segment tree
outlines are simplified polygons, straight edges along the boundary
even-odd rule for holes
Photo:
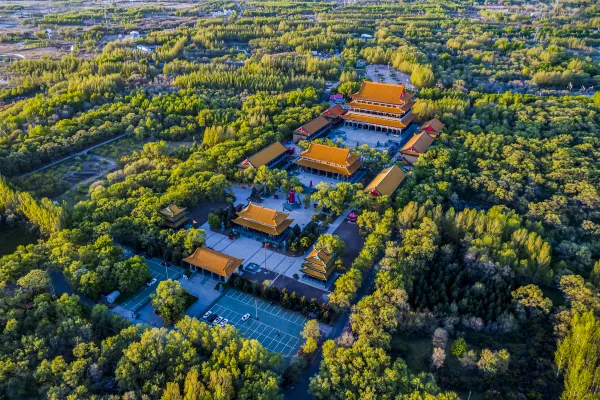
[[[365,210],[359,215],[357,219],[357,223],[363,235],[367,234],[374,231],[381,218],[379,213],[375,211],[369,211]]]
[[[327,234],[322,234],[318,239],[314,246],[318,250],[322,250],[331,255],[336,254],[339,256],[343,256],[345,253],[345,243],[337,235]]]
[[[306,322],[302,332],[301,331],[301,336],[305,339],[313,338],[318,340],[320,338],[321,334],[320,328],[317,320],[315,319],[311,319]]]
[[[132,293],[147,281],[151,276],[150,270],[147,264],[143,258],[139,256],[135,256],[133,257],[121,262],[117,262],[114,266],[114,272],[117,284],[117,289],[124,295]]]
[[[499,351],[492,351],[488,349],[483,349],[480,355],[480,359],[477,363],[477,367],[486,374],[492,374],[505,373],[508,369],[510,355],[507,350],[503,349]]]
[[[591,272],[590,277],[591,282],[598,288],[600,289],[600,260],[596,261]]]
[[[434,368],[439,369],[443,367],[445,361],[446,355],[446,353],[444,349],[439,347],[434,347],[432,355],[432,364]]]
[[[564,390],[560,400],[596,399],[600,388],[600,320],[597,319],[592,310],[581,314],[575,314],[572,320],[566,337],[559,342],[555,355],[558,374],[563,373],[564,377]]]
[[[410,77],[411,82],[415,87],[420,88],[425,88],[433,86],[435,81],[435,77],[433,72],[429,66],[423,65],[415,66]]]
[[[38,293],[46,290],[50,284],[50,280],[48,276],[46,271],[41,270],[37,269],[33,269],[24,276],[18,279],[17,284],[25,290],[31,294]]]
[[[517,311],[522,313],[526,312],[531,318],[541,313],[545,314],[549,312],[552,306],[552,301],[544,296],[540,288],[535,285],[531,284],[529,285],[520,287],[511,293],[514,301],[516,304]]]
[[[155,293],[151,295],[151,303],[158,315],[162,317],[166,325],[177,320],[183,315],[186,307],[186,293],[179,282],[169,279],[170,280],[161,281],[158,286]]]
[[[452,345],[452,354],[459,358],[468,350],[468,347],[464,338],[461,337],[454,341]]]
[[[210,227],[213,229],[217,230],[221,228],[221,221],[219,217],[215,214],[213,213],[209,213],[208,218],[208,222]]]
[[[184,250],[184,256],[189,256],[194,252],[196,248],[201,247],[204,243],[206,239],[205,232],[201,229],[191,228],[187,230],[187,233],[184,240],[183,252]]]
[[[448,335],[447,331],[445,329],[441,328],[437,328],[434,332],[433,336],[432,337],[432,343],[434,347],[445,349],[447,345]]]
[[[263,165],[258,168],[255,176],[254,183],[262,185],[269,194],[274,193],[283,183],[287,178],[287,171],[283,170],[271,169],[266,166],[267,165]]]

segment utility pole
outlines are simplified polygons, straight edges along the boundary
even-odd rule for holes
[[[258,313],[257,300],[255,297],[254,301],[255,305],[255,319],[258,320]]]

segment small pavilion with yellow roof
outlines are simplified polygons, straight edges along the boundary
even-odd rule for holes
[[[238,273],[240,265],[245,261],[205,247],[201,247],[196,249],[192,255],[184,259],[183,261],[189,264],[191,270],[197,271],[199,268],[203,275],[209,275],[214,279],[225,282],[228,281],[233,273]]]
[[[298,155],[300,158],[294,163],[302,168],[303,171],[312,173],[343,181],[350,181],[363,164],[360,155],[351,153],[348,148],[340,148],[313,143],[310,143],[308,149]]]
[[[333,273],[335,269],[335,262],[338,258],[336,254],[331,255],[322,250],[318,250],[313,248],[313,249],[307,256],[302,264],[301,272],[311,278],[323,281],[327,281]]]
[[[367,81],[363,81],[360,90],[356,93],[351,95],[352,101],[345,104],[351,110],[342,117],[346,126],[393,134],[400,135],[408,131],[411,126],[414,116],[412,112],[412,108],[415,104],[413,100],[414,94],[408,93],[403,85],[380,83]]]
[[[294,220],[289,218],[290,213],[285,213],[257,205],[253,203],[249,203],[244,209],[237,213],[238,217],[231,221],[239,226],[245,231],[274,240],[279,241],[287,236],[288,229]]]
[[[163,225],[173,229],[177,229],[186,223],[189,219],[187,209],[176,206],[178,205],[171,204],[165,208],[160,211],[163,217]]]

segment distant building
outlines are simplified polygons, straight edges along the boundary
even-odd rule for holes
[[[405,178],[407,174],[399,167],[395,165],[385,169],[373,179],[365,189],[365,191],[375,196],[392,196]]]
[[[250,167],[258,168],[265,164],[269,169],[270,168],[278,164],[285,159],[287,156],[288,149],[279,142],[276,142],[238,164],[238,170],[242,171]]]
[[[120,291],[116,290],[108,294],[104,296],[103,296],[108,304],[113,304],[120,295]]]
[[[129,34],[129,36],[132,38],[130,39],[137,40],[140,36],[140,35],[138,31],[131,31]]]
[[[361,34],[360,37],[361,39],[366,40],[371,40],[375,37],[373,35],[367,34]]]
[[[314,143],[310,143],[309,148],[303,152],[299,154],[300,159],[296,161],[296,164],[301,167],[303,171],[325,176],[342,181],[349,181],[360,168],[363,164],[358,154],[352,154],[348,148],[338,148]]]
[[[338,93],[339,94],[330,95],[329,100],[337,104],[341,104],[343,102],[344,98],[344,96],[343,95]]]
[[[423,124],[420,128],[420,130],[425,131],[432,136],[437,137],[442,131],[445,125],[440,121],[436,118],[433,119]]]
[[[236,258],[214,250],[204,247],[197,248],[193,254],[183,260],[190,265],[190,269],[195,271],[199,268],[203,275],[209,275],[214,279],[225,282],[229,280],[232,274],[239,272],[239,268],[244,260]]]
[[[313,248],[313,249],[304,260],[301,267],[301,272],[313,278],[326,282],[332,275],[335,269],[335,262],[338,258],[336,254],[331,255],[322,250],[317,250]]]
[[[401,155],[405,162],[409,165],[413,165],[417,162],[418,158],[421,154],[424,154],[434,141],[436,139],[430,135],[425,131],[420,132],[420,133],[413,135],[400,151]]]
[[[312,140],[325,134],[329,132],[331,128],[331,121],[323,116],[319,116],[298,128],[294,131],[293,137],[293,141],[296,143],[302,140]]]
[[[151,51],[152,50],[148,47],[143,45],[137,45],[136,48],[141,51],[145,53],[147,53]]]
[[[185,208],[181,208],[176,205],[172,204],[159,212],[163,215],[163,225],[173,229],[177,229],[186,223],[189,219],[187,209]]]
[[[281,212],[251,203],[249,203],[243,210],[237,213],[238,217],[231,222],[239,226],[244,230],[274,240],[282,240],[287,234],[290,226],[294,220],[287,217],[291,214]]]
[[[411,125],[414,118],[412,111],[414,94],[408,93],[403,85],[379,83],[367,81],[363,81],[360,90],[356,93],[351,95],[352,101],[346,104],[350,109],[348,113],[344,115],[345,125],[353,127],[400,135],[409,133],[412,129]]]

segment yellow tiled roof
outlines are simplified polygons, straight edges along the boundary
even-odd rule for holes
[[[347,120],[378,125],[401,129],[406,127],[415,118],[414,114],[411,114],[405,117],[403,121],[396,119],[389,119],[381,117],[373,116],[369,116],[352,112],[349,112],[342,117]]]
[[[308,160],[309,159],[301,159],[295,162],[300,166],[309,167],[318,170],[327,172],[336,173],[345,176],[351,176],[363,165],[363,161],[357,161],[351,166],[347,167],[343,167],[329,164],[325,164]]]
[[[319,116],[312,120],[298,128],[297,128],[295,132],[303,135],[310,136],[317,132],[319,130],[325,127],[330,124],[330,120],[323,116]]]
[[[426,152],[435,139],[428,134],[428,133],[424,131],[420,133],[413,135],[409,140],[404,146],[401,151],[402,153],[415,154],[422,154]]]
[[[358,154],[352,154],[348,148],[340,148],[313,143],[309,143],[309,148],[299,154],[300,157],[325,162],[335,164],[341,166],[350,166],[356,162],[360,157]]]
[[[185,258],[184,261],[188,263],[212,272],[224,277],[229,276],[243,261],[243,259],[238,259],[211,249],[204,247],[196,249],[194,253],[189,257]]]
[[[331,255],[322,250],[318,250],[314,248],[310,252],[305,259],[307,261],[314,264],[321,264],[325,266],[326,265],[334,258],[334,255]]]
[[[232,222],[245,226],[267,233],[276,235],[282,233],[293,221],[293,219],[288,219],[290,214],[249,203],[249,205],[241,211],[237,213],[238,217]]]
[[[323,114],[324,117],[329,118],[338,118],[340,117],[348,111],[339,105],[336,105],[326,110]]]
[[[247,167],[252,166],[257,168],[268,163],[279,156],[287,151],[287,148],[283,146],[280,142],[276,142],[258,152],[238,165],[242,167]]]
[[[406,173],[402,169],[395,165],[385,169],[373,179],[365,189],[366,192],[373,192],[375,189],[380,195],[391,196],[395,191],[404,179],[406,177]]]
[[[386,106],[371,104],[361,103],[356,101],[352,101],[346,105],[351,107],[358,108],[375,111],[391,113],[398,114],[403,114],[411,108],[415,103],[409,103],[402,106]],[[403,107],[409,107],[406,109]]]
[[[181,208],[176,205],[172,204],[160,211],[162,214],[168,217],[172,217],[176,216],[181,213],[186,211],[186,208]]]
[[[374,82],[367,81],[363,81],[360,90],[351,96],[354,99],[378,102],[388,104],[394,104],[399,105],[404,103],[412,98],[412,96],[407,96],[404,85],[391,84]]]

